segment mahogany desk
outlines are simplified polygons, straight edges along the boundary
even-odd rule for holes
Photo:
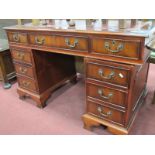
[[[106,28],[96,31],[92,29],[82,30],[69,29],[65,30],[47,26],[41,27],[34,27],[30,25],[26,26],[14,26],[5,28],[9,39],[9,43],[16,72],[19,86],[17,91],[21,99],[28,96],[35,100],[39,107],[44,107],[48,98],[53,90],[63,84],[67,80],[71,80],[73,83],[76,79],[76,74],[74,56],[79,56],[84,57],[85,63],[86,113],[82,116],[85,129],[91,129],[91,127],[100,125],[101,124],[106,126],[109,131],[115,134],[128,134],[145,95],[146,85],[148,73],[149,65],[147,62],[149,56],[149,52],[145,47],[145,41],[147,37],[147,34],[133,33],[129,29],[110,31]]]

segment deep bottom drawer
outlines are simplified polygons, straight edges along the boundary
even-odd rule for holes
[[[23,88],[31,91],[38,92],[38,91],[35,81],[25,77],[19,76],[18,75],[18,80],[19,86]]]
[[[125,118],[125,113],[124,111],[120,111],[116,109],[108,107],[109,106],[104,106],[98,103],[91,101],[87,101],[87,111],[88,113],[98,117],[109,121],[120,125],[123,126],[124,126]]]

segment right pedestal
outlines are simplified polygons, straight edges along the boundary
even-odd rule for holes
[[[135,117],[139,110],[144,100],[146,93],[146,85],[149,65],[147,62],[142,65],[128,65],[92,59],[85,59],[86,71],[86,114],[83,115],[84,128],[91,130],[93,126],[97,126],[102,125],[106,126],[109,131],[114,134],[128,134],[130,130],[135,119]]]

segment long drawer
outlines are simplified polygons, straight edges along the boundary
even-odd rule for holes
[[[59,48],[63,49],[83,51],[88,51],[88,39],[86,37],[74,36],[66,36],[54,35],[34,34],[29,34],[29,38],[30,44],[44,46]]]
[[[29,78],[28,78],[21,76],[17,76],[18,82],[18,83],[20,87],[33,92],[38,92],[38,88],[35,81]]]
[[[115,63],[104,61],[97,60],[91,59],[87,59],[85,60],[86,64],[86,77],[92,79],[102,82],[110,83],[114,84],[128,88],[130,84],[132,73],[133,66],[131,65],[127,65]]]
[[[104,119],[111,122],[116,123],[116,124],[124,126],[125,124],[125,113],[126,115],[125,111],[121,111],[117,109],[106,106],[104,106],[98,102],[94,102],[94,101],[87,100],[87,112],[90,114],[102,119]]]
[[[116,37],[108,38],[110,37],[105,37],[101,38],[97,37],[92,39],[92,47],[91,52],[95,54],[106,55],[108,56],[119,57],[130,59],[134,59],[137,60],[141,59],[140,50],[141,45],[141,41],[137,39],[133,39],[133,37],[131,40],[127,39],[120,39]]]
[[[86,85],[86,89],[87,97],[90,98],[91,98],[102,101],[101,103],[103,102],[105,104],[113,105],[117,107],[121,107],[126,108],[127,104],[127,94],[128,96],[127,92],[123,91],[120,89],[118,89],[106,86],[93,83],[91,83],[87,82]]]

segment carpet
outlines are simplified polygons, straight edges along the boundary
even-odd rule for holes
[[[48,105],[43,109],[36,108],[34,101],[30,99],[20,100],[16,91],[17,87],[17,81],[13,84],[11,89],[5,90],[2,87],[2,83],[0,83],[0,135],[19,135],[23,134],[36,135],[81,135],[108,135],[112,134],[105,130],[102,126],[94,128],[94,130],[92,131],[85,130],[83,127],[83,123],[81,117],[85,112],[85,97],[84,82],[83,78],[80,78],[77,84],[73,85],[74,84],[69,83],[60,88],[54,92],[47,102]],[[130,134],[135,135],[146,135],[155,134],[155,105],[151,104],[153,96],[153,92],[155,89],[155,65],[151,64],[150,67],[148,81],[147,86],[148,90],[148,94],[143,105],[140,110],[131,130]]]

